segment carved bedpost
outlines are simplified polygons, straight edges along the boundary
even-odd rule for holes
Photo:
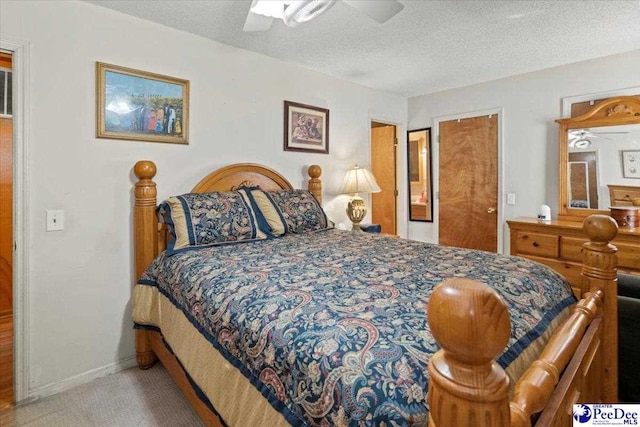
[[[616,237],[618,228],[617,223],[608,215],[591,215],[584,220],[583,229],[591,241],[583,244],[583,265],[582,269],[583,283],[583,288],[591,292],[600,291],[604,293],[603,317],[603,362],[604,366],[602,390],[602,401],[608,403],[616,403],[618,399],[618,338],[617,319],[618,315],[617,304],[617,248],[609,243]]]
[[[493,289],[479,282],[463,278],[453,278],[445,281],[436,287],[430,298],[428,309],[428,319],[432,334],[442,348],[432,356],[428,366],[430,378],[427,400],[430,412],[429,427],[485,427],[509,425],[508,376],[495,360],[505,349],[509,339],[511,330],[509,314],[504,303]]]
[[[139,181],[135,184],[134,227],[134,246],[136,267],[135,271],[136,279],[140,278],[143,273],[157,255],[158,245],[158,223],[156,214],[157,196],[156,184],[152,180],[156,173],[156,166],[152,161],[143,160],[137,162],[134,167],[134,172]],[[136,329],[135,334],[136,357],[138,365],[141,369],[147,369],[153,366],[156,360],[156,356],[151,349],[148,332],[141,329]]]
[[[321,205],[322,203],[322,183],[319,177],[321,176],[321,167],[318,165],[311,165],[308,170],[308,173],[311,179],[309,181],[308,185],[308,189],[316,198]]]

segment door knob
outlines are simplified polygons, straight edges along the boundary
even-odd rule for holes
[[[489,213],[490,214],[495,212],[497,210],[495,209],[497,208],[491,207],[487,209],[487,213]]]

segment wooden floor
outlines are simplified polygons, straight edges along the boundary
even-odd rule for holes
[[[13,404],[13,355],[12,316],[0,317],[0,408],[4,408]]]

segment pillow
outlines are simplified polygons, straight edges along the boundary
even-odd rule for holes
[[[247,195],[236,191],[197,194],[193,193],[172,197],[160,205],[159,209],[165,213],[168,226],[173,238],[166,249],[169,255],[188,249],[231,243],[252,241],[266,239],[268,236],[261,227]]]
[[[309,190],[285,190],[265,191],[257,189],[253,189],[247,192],[268,224],[272,235],[279,236],[286,233],[303,233],[331,228],[327,217],[316,198]]]

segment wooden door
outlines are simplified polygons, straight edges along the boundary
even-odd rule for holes
[[[0,120],[0,408],[13,404],[13,314],[12,305],[13,299],[12,295],[13,223],[13,132],[11,116],[4,115]],[[0,52],[0,67],[5,71],[11,68],[11,56]],[[3,101],[2,114],[6,113]]]
[[[371,171],[382,191],[378,193],[373,193],[371,202],[372,222],[381,225],[381,232],[388,234],[396,234],[396,159],[396,127],[392,125],[380,124],[372,122],[371,135]]]
[[[497,252],[498,186],[498,115],[492,115],[441,122],[439,126],[439,244]]]

